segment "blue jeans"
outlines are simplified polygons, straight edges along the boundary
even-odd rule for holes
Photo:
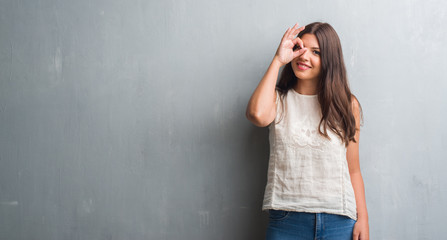
[[[334,214],[322,213],[312,213],[277,210],[269,209],[269,222],[266,234],[266,240],[345,240],[352,240],[353,227],[356,221],[346,216]]]

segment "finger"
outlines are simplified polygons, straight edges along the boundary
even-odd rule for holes
[[[289,27],[286,31],[283,36],[283,39],[287,38],[289,35],[291,28]]]
[[[309,50],[307,48],[303,48],[298,50],[297,50],[293,52],[293,59],[300,56],[306,52],[307,51]]]
[[[303,26],[297,29],[296,30],[296,34],[297,34],[305,29],[305,26]]]
[[[296,36],[297,34],[305,29],[305,26],[303,26],[299,28],[294,28],[293,32],[293,36]]]
[[[298,24],[297,22],[292,28],[292,29],[289,34],[291,38],[292,37],[296,34],[294,32],[297,30]]]
[[[300,48],[304,48],[303,43],[303,41],[298,37],[292,40],[292,41],[294,45],[294,46],[298,44],[300,47]]]

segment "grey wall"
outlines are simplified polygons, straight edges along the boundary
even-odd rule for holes
[[[112,1],[0,0],[0,239],[263,239],[268,215],[261,211],[268,160],[268,129],[256,127],[245,119],[245,108],[249,98],[270,63],[284,31],[298,21],[303,25],[317,20],[329,22],[338,32],[342,42],[352,90],[362,104],[365,120],[360,139],[360,158],[370,219],[371,239],[440,239],[447,234],[444,221],[447,210],[447,180],[446,176],[447,134],[446,128],[447,88],[445,29],[447,3],[443,1],[314,1],[137,1]]]

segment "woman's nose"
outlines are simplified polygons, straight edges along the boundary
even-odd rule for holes
[[[300,55],[297,57],[301,60],[308,60],[308,54],[309,50],[305,51],[303,51],[305,52]]]

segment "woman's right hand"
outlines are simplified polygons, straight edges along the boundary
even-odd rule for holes
[[[308,49],[303,47],[303,41],[298,37],[294,38],[297,34],[303,30],[304,30],[305,26],[298,28],[298,23],[296,23],[292,28],[288,28],[284,35],[278,48],[276,52],[275,57],[282,65],[284,65],[288,63],[305,52]],[[294,46],[297,45],[298,43],[300,47],[301,48],[294,51],[293,50]]]

